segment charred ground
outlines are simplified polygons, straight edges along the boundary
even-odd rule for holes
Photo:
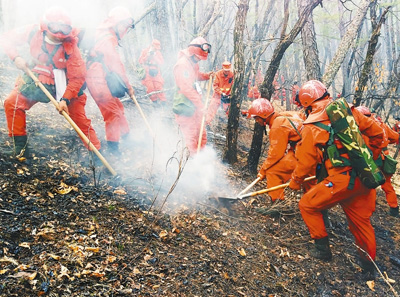
[[[233,204],[231,214],[209,202],[210,193],[204,193],[202,202],[194,208],[182,208],[172,214],[158,212],[159,206],[150,207],[155,195],[145,182],[140,185],[122,175],[117,179],[98,168],[93,172],[87,153],[76,136],[49,103],[28,111],[28,126],[34,159],[30,165],[13,161],[4,153],[10,150],[3,111],[1,109],[0,179],[0,296],[260,296],[395,296],[399,290],[400,262],[400,220],[387,216],[388,208],[382,192],[378,190],[376,211],[372,218],[377,240],[377,263],[381,271],[396,281],[392,289],[380,278],[376,279],[374,292],[368,287],[360,272],[356,250],[343,213],[339,207],[330,211],[332,227],[329,231],[334,259],[329,264],[309,257],[308,251],[311,246],[309,234],[299,214],[274,218],[256,213],[255,208],[270,204],[265,196]],[[249,126],[242,126],[243,134],[248,133],[248,137],[241,138],[241,160],[225,173],[238,191],[255,179],[244,171],[247,144],[243,139],[251,139]],[[213,145],[217,150],[222,150],[223,140],[215,137]],[[102,129],[102,121],[97,114],[94,120],[97,130]],[[126,104],[127,113],[136,113],[134,104]],[[213,132],[224,135],[222,125],[216,125]],[[261,183],[256,189],[263,188]]]

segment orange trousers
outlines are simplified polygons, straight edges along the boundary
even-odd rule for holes
[[[193,116],[189,117],[177,115],[174,116],[178,125],[183,134],[185,140],[185,144],[189,151],[192,156],[196,154],[198,146],[201,126],[203,114],[197,110],[196,110]],[[202,134],[201,143],[201,148],[204,148],[207,142],[206,127],[204,126]]]
[[[9,134],[10,137],[15,136],[22,136],[27,135],[26,128],[26,110],[28,110],[39,101],[30,100],[18,92],[15,88],[5,100],[4,105]],[[85,93],[77,98],[72,99],[68,107],[70,117],[88,138],[97,149],[100,149],[101,145],[95,131],[91,125],[91,121],[86,117],[85,110],[86,100],[87,98]],[[87,144],[83,141],[85,146],[88,148]]]
[[[385,178],[386,180],[384,184],[380,186],[385,193],[388,205],[392,208],[396,208],[398,205],[397,196],[391,182],[392,174],[388,174],[384,173]]]
[[[356,244],[370,255],[372,259],[375,259],[376,253],[376,248],[375,233],[370,221],[370,217],[375,210],[375,205],[376,193],[375,189],[367,189],[360,181],[358,177],[355,180],[354,188],[351,190],[347,189],[350,179],[350,174],[338,174],[328,177],[310,189],[300,200],[299,206],[303,219],[306,224],[313,239],[319,239],[328,236],[324,223],[321,211],[333,207],[339,203],[346,215],[349,226],[349,229],[355,238]],[[359,250],[361,257],[369,260],[362,251]]]
[[[106,140],[108,141],[119,142],[121,137],[122,136],[128,134],[130,131],[129,125],[125,115],[123,104],[121,102],[118,98],[112,96],[105,80],[103,77],[96,77],[93,73],[92,75],[93,70],[89,70],[86,80],[89,91],[99,108],[104,120],[105,124]]]

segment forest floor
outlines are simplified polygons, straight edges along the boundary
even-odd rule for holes
[[[329,230],[333,259],[330,263],[310,258],[309,250],[312,245],[308,231],[299,213],[286,216],[271,217],[257,213],[256,208],[269,205],[268,197],[264,195],[234,203],[230,212],[216,204],[209,198],[236,194],[254,179],[245,169],[246,158],[251,139],[251,122],[241,118],[238,163],[231,167],[220,162],[224,141],[225,121],[222,114],[213,126],[214,135],[208,145],[208,149],[216,152],[206,174],[196,169],[178,148],[164,164],[156,163],[157,154],[149,133],[144,138],[138,133],[146,130],[134,104],[125,101],[126,113],[132,127],[131,142],[123,147],[122,158],[109,157],[110,164],[116,168],[119,176],[115,178],[100,166],[92,167],[89,155],[73,131],[51,104],[38,104],[28,111],[28,131],[33,160],[28,164],[11,159],[6,154],[12,147],[7,131],[4,110],[0,110],[0,250],[0,296],[286,296],[397,296],[400,291],[400,219],[388,216],[388,207],[382,191],[378,188],[376,210],[372,217],[377,243],[377,264],[380,271],[394,281],[390,285],[378,274],[374,282],[367,284],[362,275],[353,238],[348,229],[345,216],[338,206],[329,211],[332,226]],[[100,114],[90,97],[87,109],[95,128],[100,134],[104,129]],[[194,171],[195,175],[185,179],[175,172],[172,179],[161,176],[174,161],[177,165],[173,168]],[[202,183],[200,175],[211,175],[214,168],[217,172],[211,181],[224,181],[210,187]],[[173,122],[173,118],[166,112],[156,112],[164,124]],[[176,183],[190,183],[174,196]],[[145,113],[150,112],[151,106],[142,99]],[[394,175],[397,190],[400,184],[399,176]],[[262,189],[266,184],[262,182],[253,189]],[[143,139],[151,145],[142,145]],[[146,155],[155,155],[148,161]]]

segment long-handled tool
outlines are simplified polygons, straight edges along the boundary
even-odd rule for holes
[[[198,142],[197,153],[199,153],[201,146],[202,136],[204,128],[208,105],[210,96],[211,88],[213,78],[214,77],[210,76],[207,88],[207,95],[205,105],[205,111],[202,120],[200,130],[199,138]]]
[[[133,100],[139,111],[139,112],[143,119],[153,138],[155,141],[155,135],[144,114],[135,96],[134,95],[130,96],[132,100]]]
[[[65,111],[62,111],[61,113],[74,129],[78,134],[90,148],[97,156],[114,177],[115,176],[117,175],[116,171],[113,169],[107,161],[101,154],[82,131]],[[59,108],[58,102],[57,101],[49,92],[32,72],[31,70],[26,67],[24,70],[32,79],[35,83],[45,94],[57,109]]]
[[[260,181],[262,179],[259,177],[257,178],[250,184],[244,189],[239,193],[238,193],[236,197],[239,197],[244,194],[248,192],[247,191],[251,189],[254,185]]]
[[[255,196],[284,188],[288,186],[289,184],[290,183],[286,183],[280,185],[265,189],[253,192],[246,194],[241,195],[236,197],[218,197],[218,200],[223,201],[221,200],[230,201],[236,201],[241,200],[241,199]],[[316,178],[316,176],[312,176],[304,179],[304,182],[312,180]]]

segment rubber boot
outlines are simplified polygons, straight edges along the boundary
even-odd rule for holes
[[[374,280],[375,278],[375,265],[370,261],[365,259],[361,259],[361,264],[363,279],[367,281],[368,280]]]
[[[315,258],[322,260],[329,261],[332,259],[332,255],[331,250],[329,245],[329,241],[328,237],[326,237],[319,239],[315,239],[314,247],[310,250],[310,255]]]
[[[397,217],[399,217],[399,206],[398,206],[394,208],[391,207],[389,212],[390,216]]]
[[[111,155],[116,156],[120,156],[121,154],[120,150],[119,149],[119,142],[111,141],[107,141],[108,149],[108,151]]]
[[[14,153],[16,158],[20,159],[25,158],[25,159],[29,158],[29,151],[27,143],[27,135],[22,135],[24,136],[15,136],[13,137],[14,143]]]

